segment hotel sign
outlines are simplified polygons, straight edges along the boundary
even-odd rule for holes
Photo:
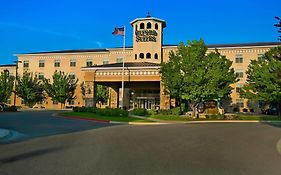
[[[136,38],[136,42],[156,42],[157,31],[155,30],[142,30],[140,31],[135,31]]]

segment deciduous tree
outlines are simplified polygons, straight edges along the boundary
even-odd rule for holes
[[[0,79],[0,103],[7,103],[8,99],[9,99],[12,93],[14,82],[15,77],[9,75],[9,71],[7,70],[3,70],[5,71],[1,72]]]
[[[42,101],[45,97],[43,92],[44,92],[43,86],[41,81],[35,76],[34,77],[31,73],[25,72],[22,77],[18,77],[17,83],[16,90],[17,95],[23,99],[25,103],[26,104],[30,107],[34,106],[36,103]]]
[[[51,97],[53,101],[61,103],[61,108],[63,108],[62,104],[63,105],[65,106],[66,101],[69,101],[75,99],[75,92],[78,80],[77,78],[75,79],[71,78],[68,74],[66,74],[63,72],[57,72],[57,71],[53,74],[51,83],[50,79],[44,79],[44,88],[49,97]]]

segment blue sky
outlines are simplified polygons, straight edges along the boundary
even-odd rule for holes
[[[151,16],[166,20],[167,26],[164,31],[164,44],[177,44],[182,41],[193,40],[203,38],[207,44],[215,44],[256,42],[277,41],[278,35],[277,30],[273,25],[276,21],[273,16],[281,16],[281,0],[214,0],[210,1],[204,0],[197,1],[193,0],[175,0],[171,1],[165,0],[146,0],[140,1],[125,0],[121,1],[111,0],[74,0],[0,0],[0,64],[7,64],[17,59],[12,54],[20,53],[72,49],[105,48],[118,47],[122,46],[122,38],[110,35],[115,26],[126,25],[127,41],[126,39],[127,46],[132,46],[132,29],[129,23],[137,17],[145,17],[149,8],[151,12]]]

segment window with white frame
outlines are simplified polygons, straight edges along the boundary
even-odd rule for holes
[[[235,63],[243,63],[243,55],[241,54],[237,54],[235,59]]]
[[[123,62],[123,58],[119,57],[117,58],[116,59],[116,63],[122,63]]]
[[[45,60],[39,60],[39,67],[45,67]]]
[[[54,67],[60,67],[60,60],[55,60],[54,65]]]
[[[91,67],[93,64],[93,63],[92,59],[87,59],[86,64],[87,67]]]
[[[29,66],[29,60],[24,60],[23,65],[24,68],[28,68]]]
[[[108,64],[109,64],[109,59],[108,58],[104,58],[103,61],[103,65]]]
[[[76,67],[76,60],[75,59],[71,59],[70,62],[70,67]]]

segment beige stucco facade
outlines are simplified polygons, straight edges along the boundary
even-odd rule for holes
[[[165,62],[169,60],[169,52],[178,50],[176,45],[163,45],[163,31],[166,26],[166,22],[161,19],[150,17],[144,18],[137,18],[130,23],[134,31],[131,38],[127,33],[126,39],[133,38],[133,46],[125,49],[121,48],[94,49],[82,50],[71,50],[22,54],[16,54],[20,62],[18,72],[21,76],[24,71],[32,72],[35,75],[50,79],[55,71],[62,71],[66,73],[74,75],[79,79],[76,91],[76,99],[67,105],[70,106],[78,106],[93,105],[94,89],[94,84],[103,84],[110,87],[110,92],[109,107],[120,107],[120,92],[122,77],[122,66],[118,65],[122,63],[123,57],[125,61],[129,66],[125,67],[124,80],[125,84],[124,99],[124,104],[127,108],[138,107],[152,107],[169,108],[169,96],[166,95],[162,85],[159,70],[161,62]],[[257,111],[257,105],[253,106],[246,100],[239,97],[239,89],[246,83],[246,71],[250,61],[258,58],[272,47],[276,47],[279,43],[255,43],[233,44],[208,45],[208,53],[217,49],[223,55],[233,62],[232,66],[240,77],[238,82],[232,85],[233,89],[231,96],[231,101],[226,108],[231,112],[234,108],[238,106],[240,111],[244,108],[255,108]],[[43,103],[38,105],[49,109],[56,108],[60,108],[60,104],[54,104],[48,97]],[[82,96],[80,86],[81,82],[86,82],[87,86],[90,90],[84,99]],[[148,98],[138,97],[140,102],[134,101],[136,94],[142,94],[149,91]],[[21,105],[21,100],[17,99],[17,105]],[[155,98],[152,102],[148,100]],[[139,65],[135,66],[138,62]],[[153,63],[153,65],[148,64]]]

